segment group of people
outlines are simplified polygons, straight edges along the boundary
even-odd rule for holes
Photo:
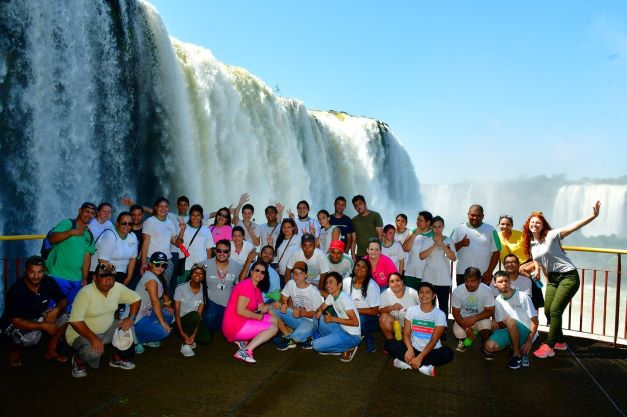
[[[538,334],[537,308],[544,307],[549,327],[548,337],[533,354],[543,359],[566,347],[561,324],[562,313],[580,286],[576,268],[561,248],[561,240],[598,217],[601,203],[595,202],[591,215],[566,227],[552,229],[541,212],[532,212],[520,231],[513,230],[513,218],[502,214],[498,230],[484,221],[483,207],[473,204],[468,211],[468,221],[455,227],[447,238],[444,234],[445,220],[426,211],[418,212],[415,229],[410,231],[406,214],[397,214],[394,224],[384,224],[380,214],[368,208],[365,197],[356,194],[351,200],[357,216],[345,216],[346,198],[336,197],[333,213],[321,209],[313,219],[308,201],[299,201],[295,213],[279,204],[265,207],[266,224],[254,223],[254,208],[245,192],[236,204],[208,213],[184,196],[177,198],[177,213],[171,213],[168,199],[160,196],[151,207],[144,207],[125,197],[120,201],[130,209],[118,214],[115,224],[111,223],[112,204],[83,202],[76,218],[64,219],[48,233],[41,256],[27,258],[24,277],[12,285],[7,294],[6,307],[0,323],[2,332],[9,338],[9,365],[21,366],[21,349],[37,344],[44,333],[50,335],[45,357],[64,363],[71,360],[58,352],[57,345],[63,337],[75,353],[71,359],[73,377],[86,376],[88,367],[98,368],[105,344],[113,344],[114,352],[109,365],[123,369],[133,369],[132,356],[156,347],[175,329],[181,341],[180,354],[193,357],[197,345],[208,345],[217,331],[237,346],[233,358],[246,363],[255,363],[254,350],[270,340],[280,351],[297,347],[351,361],[363,339],[367,352],[376,352],[375,331],[382,331],[385,350],[399,369],[417,369],[425,375],[435,375],[435,369],[453,360],[453,350],[446,346],[450,298],[456,351],[463,352],[480,338],[484,357],[489,360],[498,351],[511,347],[510,369],[528,366],[528,355]],[[543,295],[542,276],[548,281]],[[456,286],[451,292],[454,268]]]

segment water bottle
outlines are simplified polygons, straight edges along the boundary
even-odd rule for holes
[[[176,246],[180,249],[180,250],[184,258],[185,257],[189,257],[190,255],[189,251],[188,250],[183,243],[181,243]]]
[[[398,341],[401,341],[402,339],[402,335],[401,326],[399,320],[394,320],[393,326],[395,339]]]
[[[466,337],[463,342],[464,346],[469,347],[472,345],[478,333],[478,331],[477,330],[473,330],[474,336],[475,336],[474,338]]]
[[[524,353],[522,353],[522,366],[525,367],[529,367],[530,365],[528,354]]]
[[[544,285],[540,278],[536,279],[535,280],[535,275],[532,271],[532,273],[530,273],[530,277],[538,288],[542,289]]]

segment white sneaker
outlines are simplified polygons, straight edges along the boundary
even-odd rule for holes
[[[394,359],[393,364],[394,367],[404,370],[412,369],[410,365],[405,362],[398,359]]]
[[[191,345],[186,344],[182,344],[180,350],[181,354],[185,357],[191,357],[195,356],[195,353]]]
[[[236,359],[243,362],[250,364],[255,364],[256,360],[254,359],[252,351],[246,350],[239,350],[232,356]]]
[[[424,365],[420,367],[419,366],[419,371],[423,374],[428,376],[435,377],[435,367],[432,365]]]

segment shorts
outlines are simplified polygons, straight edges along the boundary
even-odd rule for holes
[[[501,348],[507,347],[511,345],[511,339],[507,328],[504,329],[499,329],[493,332],[489,339],[495,342]],[[525,341],[529,338],[530,330],[525,325],[518,321],[516,321],[517,327],[519,334],[519,341]]]
[[[270,328],[273,326],[272,320],[272,316],[269,314],[265,314],[262,320],[247,319],[245,323],[235,335],[233,340],[240,341],[247,341],[252,339],[256,336],[261,332]]]

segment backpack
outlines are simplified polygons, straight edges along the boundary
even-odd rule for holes
[[[50,242],[50,238],[54,231],[53,227],[46,235],[42,243],[40,251],[41,257],[46,261],[48,257],[55,245]],[[76,219],[69,219],[71,222],[71,229],[76,228]],[[92,233],[88,229],[90,236],[90,244],[94,241]]]

